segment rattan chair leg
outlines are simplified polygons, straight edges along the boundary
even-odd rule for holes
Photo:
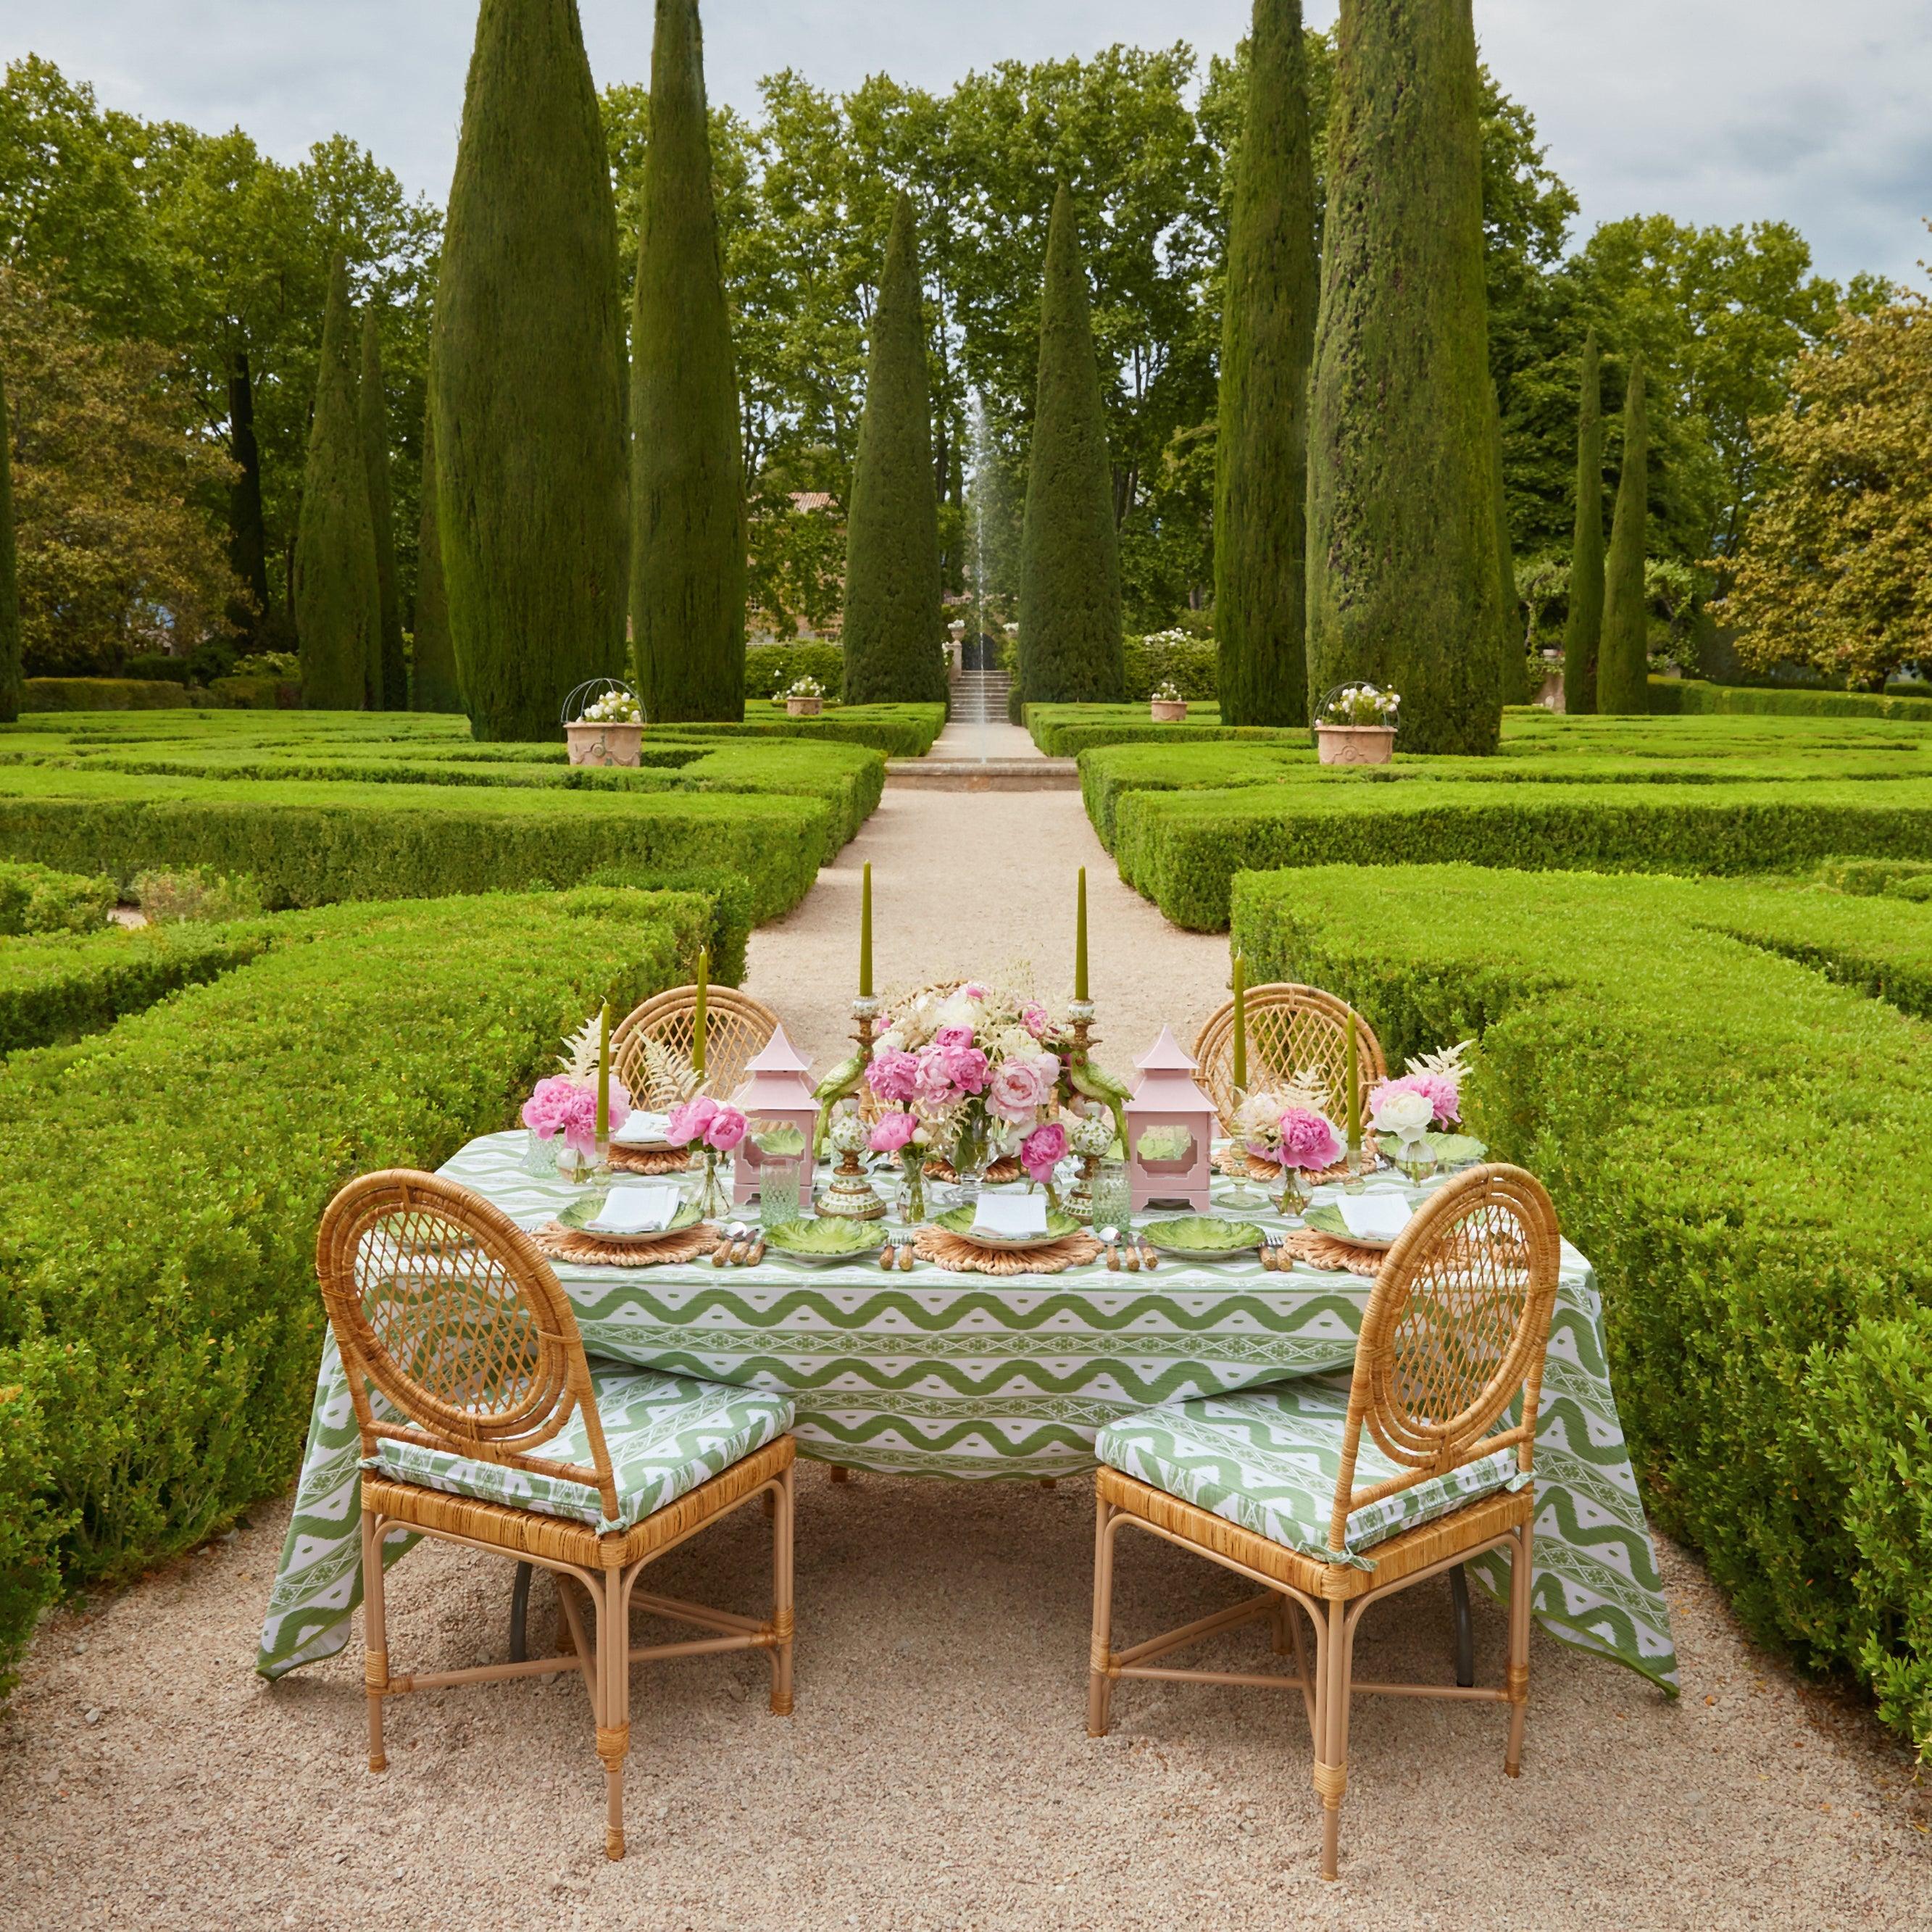
[[[596,1750],[605,1771],[607,1804],[606,1856],[612,1862],[625,1856],[622,1777],[628,1743],[628,1633],[622,1608],[626,1599],[620,1575],[607,1573],[595,1589],[597,1699]]]
[[[387,1768],[382,1729],[382,1704],[388,1685],[383,1570],[382,1562],[380,1520],[365,1509],[362,1517],[362,1548],[364,1594],[365,1677],[369,1737],[368,1767],[372,1774],[382,1772]]]
[[[1111,1607],[1113,1582],[1114,1510],[1104,1499],[1096,1497],[1093,1618],[1090,1648],[1090,1696],[1088,1728],[1089,1737],[1102,1738],[1108,1733],[1112,1687]]]
[[[1526,1521],[1516,1532],[1516,1546],[1511,1552],[1511,1580],[1509,1610],[1509,1642],[1506,1685],[1510,1705],[1510,1727],[1504,1768],[1508,1777],[1519,1777],[1526,1718],[1532,1600],[1532,1526]]]
[[[1270,1611],[1271,1648],[1274,1654],[1282,1656],[1288,1654],[1292,1646],[1289,1604],[1286,1597],[1278,1596]]]
[[[765,1493],[773,1506],[773,1627],[776,1641],[771,1654],[773,1674],[770,1707],[774,1715],[790,1716],[794,1708],[794,1553],[795,1505],[793,1466],[788,1464],[775,1486]]]
[[[835,1484],[844,1484],[851,1480],[853,1472],[848,1466],[836,1464],[830,1465],[830,1480]]]
[[[1341,1802],[1346,1790],[1346,1764],[1351,1648],[1345,1602],[1336,1601],[1329,1606],[1322,1654],[1318,1664],[1322,1674],[1324,1696],[1319,1714],[1322,1736],[1313,1772],[1313,1784],[1323,1805],[1321,1876],[1332,1882],[1339,1876],[1339,1828]]]

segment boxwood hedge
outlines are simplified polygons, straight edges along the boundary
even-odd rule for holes
[[[190,700],[186,688],[176,682],[141,679],[69,678],[29,678],[23,681],[22,712],[111,712],[188,708]]]
[[[34,863],[0,860],[0,935],[91,932],[102,926],[117,897],[114,881],[102,874],[86,875],[59,872]]]
[[[1932,721],[1932,694],[1879,694],[1762,687],[1718,686],[1700,680],[1652,678],[1648,685],[1649,710],[1658,715],[1754,714],[1790,717],[1862,717]]]
[[[1932,1231],[1918,1151],[1932,1142],[1932,1038],[1921,1022],[1852,987],[1883,985],[1920,1012],[1932,972],[1932,911],[1901,904],[1720,882],[1541,874],[1448,866],[1248,874],[1237,882],[1234,930],[1256,975],[1319,982],[1361,1006],[1397,1055],[1474,1034],[1482,1042],[1470,1095],[1474,1126],[1498,1154],[1537,1171],[1552,1187],[1568,1234],[1592,1258],[1603,1282],[1616,1387],[1649,1508],[1662,1527],[1698,1546],[1748,1628],[1816,1670],[1854,1672],[1872,1687],[1885,1718],[1932,1750]]]
[[[623,1007],[686,976],[712,911],[701,895],[594,891],[336,908],[264,921],[268,950],[208,985],[190,987],[81,1045],[14,1054],[0,1075],[0,1672],[17,1654],[40,1606],[57,1590],[128,1575],[194,1544],[254,1498],[284,1487],[298,1465],[323,1324],[312,1270],[315,1228],[329,1195],[353,1173],[400,1164],[434,1168],[473,1134],[501,1127],[568,1032],[604,998]]]

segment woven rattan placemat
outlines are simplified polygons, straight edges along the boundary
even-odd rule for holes
[[[1324,1271],[1346,1271],[1371,1279],[1378,1274],[1387,1250],[1364,1250],[1312,1230],[1302,1229],[1286,1232],[1280,1252],[1301,1260]]]
[[[1214,1164],[1218,1171],[1227,1176],[1271,1184],[1278,1181],[1281,1171],[1278,1163],[1252,1154],[1238,1144],[1225,1143],[1215,1155]],[[1346,1166],[1340,1163],[1310,1175],[1311,1186],[1339,1183],[1346,1179]],[[1364,1172],[1373,1172],[1390,1165],[1384,1154],[1364,1143]]]
[[[1014,1252],[983,1249],[963,1238],[934,1227],[920,1228],[914,1239],[916,1257],[951,1271],[1006,1276],[1024,1274],[1054,1274],[1094,1261],[1102,1251],[1099,1240],[1082,1232],[1043,1246]]]
[[[548,1258],[575,1264],[638,1268],[679,1264],[694,1261],[710,1252],[719,1239],[717,1227],[706,1222],[670,1237],[640,1240],[618,1240],[579,1233],[553,1222],[536,1231],[531,1237],[536,1247]]]
[[[654,1176],[686,1172],[690,1166],[692,1157],[688,1149],[645,1149],[628,1148],[614,1144],[609,1150],[609,1162],[612,1168],[626,1172]]]
[[[995,1186],[1008,1184],[1021,1178],[1024,1171],[1018,1160],[1004,1157],[990,1166],[982,1177],[982,1184]],[[924,1170],[926,1178],[950,1184],[956,1183],[958,1177],[952,1164],[940,1157],[928,1160]]]

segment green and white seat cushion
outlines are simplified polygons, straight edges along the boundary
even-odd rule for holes
[[[628,1529],[792,1429],[794,1405],[785,1396],[688,1377],[593,1360],[590,1364],[597,1406],[616,1479],[620,1512],[615,1522],[605,1520],[601,1494],[595,1486],[385,1438],[363,1466],[390,1478],[581,1522],[599,1530]],[[592,1453],[583,1415],[578,1412],[564,1430],[531,1453],[545,1459],[592,1467]]]
[[[1334,1552],[1328,1540],[1336,1481],[1341,1466],[1351,1378],[1344,1376],[1305,1377],[1237,1394],[1197,1398],[1143,1412],[1102,1427],[1096,1448],[1102,1463],[1314,1559],[1373,1569],[1359,1552],[1496,1490],[1520,1489],[1532,1480],[1519,1472],[1516,1450],[1510,1448],[1357,1509],[1348,1518],[1346,1552]],[[1354,1481],[1358,1489],[1372,1486],[1406,1472],[1379,1450],[1365,1428],[1358,1447]]]

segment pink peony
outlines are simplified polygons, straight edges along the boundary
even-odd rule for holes
[[[942,1049],[956,1049],[968,1048],[973,1045],[974,1036],[974,1030],[970,1026],[953,1025],[939,1028],[934,1033],[932,1045]]]
[[[1000,1118],[1016,1126],[1028,1120],[1052,1099],[1057,1085],[1058,1062],[1052,1055],[1006,1060],[993,1072],[987,1096],[988,1107]]]
[[[1066,1128],[1056,1120],[1038,1126],[1022,1144],[1018,1158],[1032,1180],[1043,1185],[1050,1179],[1054,1168],[1068,1152],[1068,1139]]]
[[[1321,1114],[1302,1108],[1289,1108],[1280,1117],[1279,1160],[1284,1167],[1315,1171],[1329,1167],[1340,1158],[1343,1151],[1342,1140],[1333,1124]]]
[[[1438,1126],[1454,1125],[1460,1122],[1460,1094],[1456,1082],[1442,1075],[1429,1072],[1408,1074],[1378,1084],[1369,1095],[1368,1111],[1372,1115],[1387,1096],[1404,1092],[1416,1093],[1429,1100],[1434,1110],[1434,1123]]]
[[[705,1144],[718,1153],[730,1153],[743,1140],[748,1126],[746,1115],[734,1106],[726,1105],[717,1106],[704,1135]]]
[[[931,1108],[942,1108],[951,1104],[958,1096],[942,1056],[936,1049],[928,1049],[917,1058],[914,1094],[909,1096]]]
[[[587,1156],[595,1153],[596,1098],[595,1087],[560,1075],[538,1082],[520,1112],[524,1124],[542,1138],[549,1139],[561,1135],[567,1145]],[[622,1082],[613,1077],[610,1082],[608,1126],[612,1131],[622,1124],[629,1112],[629,1096]]]
[[[897,1154],[909,1146],[920,1125],[916,1115],[908,1112],[894,1112],[884,1114],[872,1130],[868,1144],[874,1152]]]
[[[706,1138],[719,1112],[718,1102],[707,1096],[701,1095],[673,1107],[669,1114],[667,1138],[672,1144],[682,1146]]]
[[[912,1053],[888,1048],[876,1054],[867,1069],[866,1078],[874,1095],[883,1102],[903,1103],[914,1099],[920,1071],[920,1062]]]
[[[980,1049],[969,1045],[940,1045],[937,1052],[950,1084],[964,1094],[976,1095],[985,1091],[991,1072],[986,1054]]]
[[[975,1001],[983,1001],[986,996],[986,988],[977,982],[969,982],[962,988],[964,997]]]
[[[1028,1001],[1022,1005],[1019,1016],[1022,1025],[1036,1040],[1046,1037],[1050,1023],[1048,1011],[1037,1002]]]

